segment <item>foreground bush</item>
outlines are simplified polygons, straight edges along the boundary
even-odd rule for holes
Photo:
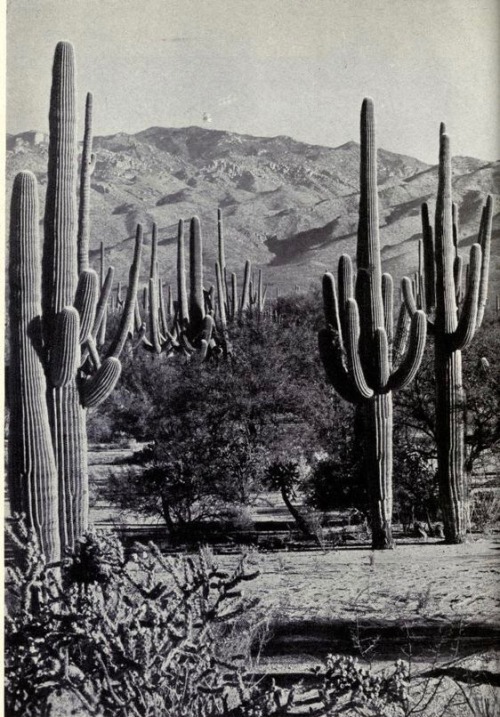
[[[201,550],[197,557],[164,558],[152,543],[127,559],[118,539],[111,535],[86,535],[81,539],[73,556],[57,566],[48,565],[33,538],[18,527],[14,537],[18,566],[9,568],[6,577],[7,594],[5,652],[6,696],[7,713],[13,717],[40,717],[50,714],[50,704],[55,699],[72,697],[71,702],[82,705],[89,714],[113,717],[172,717],[227,714],[229,696],[241,682],[238,665],[245,656],[227,647],[236,643],[240,652],[243,638],[229,642],[222,637],[236,627],[254,604],[242,597],[241,584],[257,575],[247,571],[242,559],[231,574],[219,570],[210,553]]]

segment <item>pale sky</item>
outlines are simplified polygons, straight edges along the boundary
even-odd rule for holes
[[[7,131],[14,133],[31,129],[46,130],[52,58],[58,40],[71,40],[76,52],[80,117],[83,111],[86,90],[94,93],[94,134],[133,133],[154,126],[176,127],[197,125],[262,136],[287,135],[306,142],[334,146],[359,138],[359,112],[364,95],[375,99],[378,146],[436,164],[439,123],[445,121],[452,140],[453,153],[493,160],[500,156],[500,0],[7,0]],[[211,117],[210,124],[203,119],[204,113]]]

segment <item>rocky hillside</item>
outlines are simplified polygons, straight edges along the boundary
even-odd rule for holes
[[[159,257],[164,279],[174,281],[176,227],[178,219],[198,214],[202,220],[208,281],[212,280],[216,248],[216,209],[223,208],[228,268],[241,274],[245,258],[265,269],[266,283],[285,292],[288,288],[318,286],[322,273],[335,267],[341,252],[354,253],[358,204],[359,144],[352,142],[333,148],[305,144],[284,136],[264,138],[194,127],[175,129],[154,127],[133,135],[121,134],[94,139],[97,162],[92,181],[91,211],[93,260],[97,262],[97,250],[102,240],[107,248],[107,261],[116,267],[118,278],[126,280],[136,222],[144,223],[149,241],[152,221],[159,226]],[[420,227],[419,211],[421,203],[428,200],[432,208],[437,187],[437,169],[414,158],[379,150],[379,186],[382,253],[385,266],[397,280],[415,268]],[[500,162],[486,163],[468,156],[454,159],[454,195],[460,211],[460,245],[463,251],[474,240],[478,228],[481,205],[487,193],[500,194]],[[32,169],[39,179],[42,208],[46,185],[47,137],[41,133],[29,132],[7,138],[7,190],[17,172],[22,169]],[[500,292],[500,226],[498,210],[494,219],[492,274],[492,295]],[[144,261],[144,277],[147,271],[147,255]]]

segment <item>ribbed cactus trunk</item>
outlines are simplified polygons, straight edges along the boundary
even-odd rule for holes
[[[177,287],[178,309],[178,318],[182,329],[185,329],[189,322],[189,315],[187,291],[186,279],[185,258],[184,231],[184,224],[183,220],[179,220],[178,227],[177,250]]]
[[[440,134],[440,167],[435,222],[436,305],[435,338],[436,433],[438,456],[438,478],[444,527],[445,540],[450,543],[460,543],[465,540],[467,528],[466,493],[464,470],[464,441],[465,397],[462,380],[462,360],[461,353],[454,344],[454,337],[458,326],[455,275],[454,269],[455,257],[453,230],[452,180],[450,145],[447,135]]]
[[[10,265],[12,346],[10,380],[11,401],[14,407],[10,417],[9,484],[13,510],[23,510],[51,561],[72,547],[88,526],[88,481],[85,409],[99,405],[113,390],[121,371],[119,356],[129,332],[136,296],[143,231],[138,227],[131,278],[120,326],[103,361],[98,357],[96,338],[112,285],[113,271],[111,266],[98,302],[98,274],[89,268],[78,269],[78,248],[82,266],[88,265],[83,256],[86,240],[78,239],[76,223],[76,151],[74,57],[72,45],[64,42],[56,45],[49,119],[50,130],[48,179],[45,216],[43,256],[40,268],[37,226],[36,178],[29,173],[22,173],[15,179],[12,204]],[[83,176],[80,197],[80,218],[88,214],[88,199]],[[89,145],[90,120],[86,114],[86,141]]]
[[[438,456],[438,477],[440,497],[443,519],[445,540],[449,543],[460,543],[465,541],[468,524],[468,489],[464,466],[465,394],[462,383],[462,357],[459,351],[450,352],[444,341],[436,335],[435,352],[436,405],[436,437]]]
[[[319,333],[319,348],[328,378],[341,396],[356,405],[356,425],[363,425],[361,452],[369,496],[373,549],[393,548],[392,527],[393,421],[392,392],[409,384],[416,374],[424,351],[426,336],[426,319],[422,311],[416,311],[412,321],[406,348],[401,344],[403,332],[399,331],[395,340],[393,329],[393,284],[391,275],[382,274],[378,225],[377,160],[373,101],[368,98],[363,101],[361,117],[360,201],[357,252],[357,278],[354,290],[351,258],[345,255],[340,258],[338,270],[339,293],[337,298],[334,276],[325,274],[323,281],[324,310],[328,328]],[[396,366],[395,355],[401,356]]]
[[[9,384],[10,423],[8,453],[8,483],[11,513],[25,513],[29,523],[40,537],[42,550],[49,560],[56,560],[60,553],[58,513],[58,488],[57,471],[53,453],[50,428],[46,404],[46,378],[40,354],[42,344],[41,327],[41,272],[38,227],[38,204],[36,180],[30,172],[23,172],[16,176],[13,188],[11,210],[9,278],[10,300],[10,361]]]
[[[55,342],[56,326],[62,318],[63,309],[74,304],[77,282],[76,198],[76,130],[74,53],[71,44],[62,42],[57,45],[54,59],[49,119],[50,134],[47,196],[46,201],[43,271],[44,325],[44,340],[49,352],[49,365],[56,364],[62,351],[80,355],[79,341],[72,345],[61,346]],[[76,539],[88,528],[88,486],[85,411],[81,405],[75,371],[63,385],[56,385],[50,380],[47,389],[47,404],[59,481],[59,502],[61,542],[63,548],[73,546]],[[68,336],[68,341],[74,341],[73,336]],[[79,364],[79,356],[74,359]]]
[[[469,482],[465,465],[465,418],[466,399],[462,379],[462,362],[461,351],[469,345],[482,321],[487,297],[492,221],[492,198],[488,198],[482,213],[478,242],[472,245],[467,270],[466,291],[462,292],[462,258],[457,254],[458,240],[457,209],[452,202],[452,177],[450,141],[442,124],[440,134],[439,178],[435,218],[435,236],[433,240],[427,205],[422,206],[423,243],[424,257],[420,282],[423,286],[420,302],[425,303],[429,323],[435,338],[436,437],[438,464],[437,471],[446,543],[460,543],[465,541],[469,518]],[[414,297],[409,278],[403,279],[403,294],[408,312],[412,315],[419,303],[419,297]]]
[[[364,435],[367,477],[370,506],[372,537],[372,548],[377,549],[393,548],[392,527],[393,497],[393,417],[392,392],[375,396],[365,408],[366,431]]]
[[[190,228],[190,283],[189,306],[189,320],[190,318],[189,336],[190,340],[196,339],[201,333],[203,326],[203,320],[205,316],[203,285],[203,265],[202,240],[200,222],[199,218],[195,216],[191,219]]]
[[[356,295],[361,320],[360,343],[360,357],[366,379],[370,385],[384,384],[389,378],[388,355],[376,350],[376,331],[386,326],[382,289],[382,276],[380,252],[377,180],[377,151],[375,141],[375,126],[373,102],[365,99],[362,106],[361,116],[360,199],[357,252],[358,278],[356,284]],[[365,417],[366,429],[364,436],[366,466],[370,506],[373,547],[377,549],[391,548],[393,544],[392,533],[392,486],[393,458],[392,441],[393,431],[392,408],[392,393],[376,393],[362,408]]]

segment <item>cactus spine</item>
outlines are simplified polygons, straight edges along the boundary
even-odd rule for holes
[[[25,511],[50,559],[57,559],[61,551],[71,547],[88,526],[88,472],[87,468],[86,407],[96,405],[107,397],[116,384],[121,368],[117,353],[110,354],[101,365],[95,346],[95,337],[99,324],[96,317],[98,280],[95,272],[86,268],[78,271],[78,236],[76,220],[76,146],[74,68],[74,53],[71,44],[61,41],[55,50],[49,120],[50,130],[48,178],[41,278],[36,268],[38,250],[36,184],[34,176],[23,172],[15,179],[12,203],[10,274],[13,279],[10,313],[12,335],[10,397],[14,407],[10,420],[11,451],[8,480],[14,509]],[[80,201],[80,216],[85,216],[88,209],[88,194],[81,186]],[[90,147],[89,124],[87,120],[85,144]],[[105,304],[102,296],[98,310],[101,317]],[[112,278],[111,270],[106,288],[108,296]],[[30,408],[27,414],[25,401],[29,398]]]
[[[478,240],[471,248],[465,293],[462,297],[460,264],[457,260],[458,231],[456,218],[457,211],[452,202],[452,178],[450,141],[442,124],[440,134],[439,177],[435,216],[435,236],[433,240],[426,204],[422,209],[424,245],[424,273],[422,277],[429,328],[435,338],[436,439],[438,459],[438,480],[446,543],[460,543],[465,540],[469,516],[469,489],[464,460],[465,396],[462,380],[462,352],[471,342],[482,321],[486,304],[492,221],[492,198],[488,198],[482,214]],[[409,313],[414,313],[418,304],[412,292],[410,282],[406,277],[403,281],[403,293]]]
[[[361,156],[360,179],[361,186],[357,250],[357,277],[354,289],[351,259],[344,254],[339,261],[339,294],[338,298],[333,274],[325,274],[323,281],[324,312],[328,327],[319,332],[319,348],[328,378],[341,397],[356,404],[358,408],[358,417],[364,424],[365,456],[371,511],[372,545],[374,549],[392,548],[393,544],[392,533],[392,431],[393,427],[392,392],[409,384],[417,372],[424,351],[426,336],[426,325],[424,312],[416,311],[411,323],[410,334],[405,354],[396,368],[392,359],[392,278],[381,270],[378,216],[377,173],[373,100],[365,98],[361,113]]]

